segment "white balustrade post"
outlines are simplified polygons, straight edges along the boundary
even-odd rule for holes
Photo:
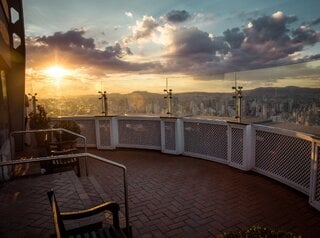
[[[166,152],[165,143],[166,145],[165,136],[165,123],[164,119],[161,119],[160,123],[160,127],[161,133],[160,131],[161,139],[161,152],[164,153]]]
[[[119,144],[119,136],[118,121],[118,117],[112,117],[111,122],[111,127],[110,125],[111,133],[111,144],[113,148],[116,148]]]
[[[320,170],[318,161],[319,159],[319,154],[320,142],[315,140],[312,143],[312,153],[311,157],[310,176],[310,181],[309,200],[309,204],[316,208],[318,210],[320,210],[320,196],[317,197],[317,190],[320,190],[320,179],[317,177],[320,176]]]
[[[100,126],[99,119],[96,118],[94,119],[95,123],[95,127],[96,143],[96,147],[97,149],[101,149],[101,139],[100,130]]]
[[[244,141],[243,146],[244,144],[243,151],[244,149],[243,154],[244,170],[250,170],[254,167],[255,163],[255,157],[254,152],[255,140],[254,129],[252,125],[247,125],[244,129]]]
[[[176,122],[176,150],[177,154],[182,154],[184,151],[184,129],[183,120],[181,119],[177,119]]]

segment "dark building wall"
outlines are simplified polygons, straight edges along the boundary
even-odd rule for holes
[[[0,147],[2,148],[8,140],[9,131],[24,130],[24,122],[25,78],[25,49],[24,28],[22,4],[22,0],[1,0],[0,3]],[[16,144],[18,147],[22,147],[23,143],[22,137],[17,139]],[[1,151],[2,155],[5,152]]]

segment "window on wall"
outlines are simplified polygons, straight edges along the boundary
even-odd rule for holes
[[[8,137],[9,127],[8,112],[7,95],[6,80],[6,76],[5,71],[1,70],[0,71],[0,146],[2,146],[5,141]]]

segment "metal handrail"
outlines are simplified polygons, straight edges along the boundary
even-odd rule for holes
[[[86,154],[87,152],[87,141],[86,137],[82,135],[66,129],[62,128],[50,128],[48,129],[44,129],[30,130],[18,131],[14,131],[10,133],[11,154],[11,159],[13,160],[14,151],[13,150],[14,147],[12,141],[13,135],[31,133],[50,132],[60,132],[62,131],[76,136],[84,140],[84,150]],[[86,157],[85,159],[85,167],[86,175],[88,176],[87,164]]]
[[[72,154],[53,156],[40,157],[36,158],[24,159],[15,160],[3,162],[0,162],[0,167],[21,164],[33,163],[37,162],[50,161],[60,159],[60,160],[74,158],[89,157],[103,162],[122,169],[123,173],[124,190],[125,206],[125,210],[126,230],[127,234],[130,238],[129,214],[128,195],[127,173],[125,165],[115,162],[99,156],[89,153],[80,153],[76,154]]]

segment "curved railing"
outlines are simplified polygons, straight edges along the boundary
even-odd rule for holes
[[[62,128],[52,128],[48,129],[42,129],[32,130],[18,131],[14,131],[10,133],[11,154],[11,157],[14,158],[15,151],[14,150],[15,146],[14,145],[14,136],[17,135],[34,134],[41,133],[45,132],[44,133],[52,132],[50,133],[57,132],[64,132],[68,134],[76,136],[78,138],[82,139],[83,141],[84,152],[86,153],[87,151],[87,141],[86,137],[82,135],[66,129]],[[85,167],[86,175],[88,175],[87,164],[86,157],[85,159]]]
[[[320,211],[320,176],[319,149],[320,143],[318,138],[304,133],[259,125],[251,124],[245,124],[207,119],[139,116],[140,117],[121,116],[119,117],[72,117],[80,126],[82,135],[88,137],[88,146],[100,149],[114,149],[118,147],[160,150],[164,153],[173,154],[181,154],[222,163],[245,171],[252,170],[288,185],[309,196],[310,203]],[[58,120],[70,119],[69,116]]]
[[[84,158],[86,159],[88,157],[102,162],[119,168],[123,171],[124,197],[126,227],[126,233],[130,235],[130,221],[129,214],[128,193],[127,172],[126,168],[125,166],[121,164],[107,159],[90,153],[80,153],[76,154],[68,154],[66,155],[52,156],[35,158],[23,159],[0,162],[0,168],[15,165],[21,164],[38,163],[60,159],[58,160],[64,160],[72,158]]]

